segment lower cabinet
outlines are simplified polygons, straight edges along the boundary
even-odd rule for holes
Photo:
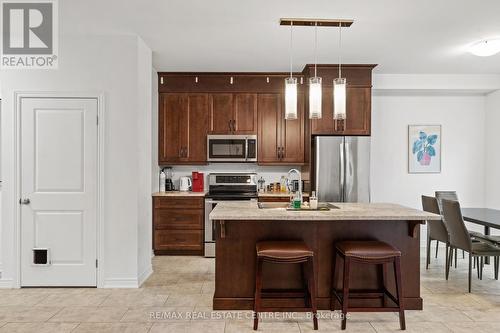
[[[203,255],[204,243],[204,202],[203,197],[153,197],[153,248],[156,255],[168,254]]]

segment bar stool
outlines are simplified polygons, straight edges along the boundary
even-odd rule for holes
[[[314,331],[318,329],[317,312],[315,279],[313,255],[313,251],[302,241],[263,241],[256,244],[256,252],[257,254],[255,288],[254,309],[255,314],[254,321],[254,330],[258,329],[258,317],[260,312],[281,312],[285,310],[289,310],[297,312],[312,312],[313,316]],[[264,262],[276,264],[300,264],[307,281],[304,285],[304,292],[305,308],[262,307],[262,267]],[[279,292],[274,292],[274,294],[279,294]]]
[[[401,330],[405,330],[405,326],[404,305],[402,299],[402,287],[400,262],[401,252],[389,244],[379,241],[343,241],[336,244],[336,251],[334,257],[332,271],[332,292],[335,297],[331,298],[331,310],[335,311],[335,298],[338,300],[341,306],[343,315],[341,329],[345,330],[347,320],[346,316],[348,312],[399,312],[400,326]],[[349,292],[349,283],[351,263],[354,263],[382,265],[383,279],[383,285],[382,290],[378,290],[374,292],[352,293]],[[372,296],[384,297],[384,307],[349,307],[349,297],[358,298],[367,298]],[[337,255],[344,259],[343,280],[343,291],[341,296],[337,293],[336,286],[335,271]],[[397,299],[386,289],[386,264],[393,263],[395,276]],[[385,296],[389,298],[398,306],[394,307],[386,307]]]

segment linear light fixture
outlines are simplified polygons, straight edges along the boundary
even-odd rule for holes
[[[345,78],[342,78],[341,65],[342,29],[349,27],[355,22],[351,19],[326,19],[304,18],[280,18],[280,25],[289,25],[291,30],[293,26],[317,27],[335,27],[339,29],[339,54],[338,58],[339,72],[339,76],[333,82],[333,96],[334,100],[333,107],[333,114],[335,125],[335,129],[339,131],[344,131],[346,115],[347,83]],[[314,77],[309,79],[309,115],[311,119],[321,118],[322,114],[322,79],[317,76],[317,63],[316,59],[317,33],[315,30],[315,68]],[[296,109],[296,77],[294,79],[291,72],[290,78],[285,79],[286,111],[290,103],[290,110],[293,110],[291,105],[294,100],[294,105]],[[294,118],[288,118],[288,110],[286,113],[286,119],[296,119]],[[291,116],[297,114],[295,108],[295,113],[291,113]],[[292,101],[292,95],[295,99]]]

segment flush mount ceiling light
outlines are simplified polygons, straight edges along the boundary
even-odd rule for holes
[[[500,52],[500,38],[498,39],[483,40],[475,43],[470,46],[468,51],[472,54],[478,56],[482,56],[482,57],[495,55],[496,54]]]

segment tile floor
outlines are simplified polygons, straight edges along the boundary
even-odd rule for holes
[[[140,289],[20,289],[12,290],[0,289],[0,332],[117,332],[121,333],[136,332],[201,332],[205,333],[220,332],[252,332],[252,319],[246,319],[252,312],[233,313],[225,312],[215,314],[227,317],[211,319],[211,304],[214,287],[214,260],[198,257],[155,257],[153,263],[155,272]],[[500,332],[500,281],[494,280],[491,266],[486,266],[483,281],[473,278],[473,294],[467,294],[467,260],[460,259],[458,269],[451,269],[450,281],[445,281],[443,252],[438,260],[433,258],[429,271],[424,270],[425,259],[421,258],[422,270],[422,295],[424,299],[424,311],[407,311],[407,331],[424,332]],[[392,313],[352,313],[346,331],[371,332],[387,332],[399,330],[398,317]],[[259,332],[313,332],[312,323],[301,315],[284,319],[265,319],[260,323]],[[319,321],[320,331],[340,331],[339,320],[326,318]],[[331,312],[323,311],[322,316],[328,316]]]

